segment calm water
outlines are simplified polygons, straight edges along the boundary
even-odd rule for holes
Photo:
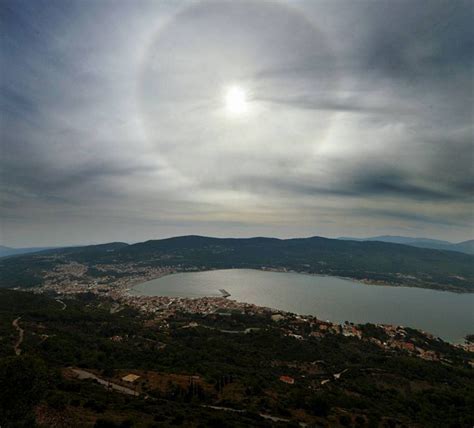
[[[319,319],[335,322],[351,321],[357,323],[385,323],[401,325],[422,329],[442,338],[454,342],[462,342],[465,335],[474,332],[474,294],[462,294],[424,289],[404,287],[374,286],[334,277],[314,276],[292,273],[281,273],[244,269],[235,269],[173,274],[135,286],[134,293],[144,295],[157,296],[161,295],[193,297],[212,296],[221,296],[219,289],[223,288],[231,294],[231,299],[279,309],[296,313],[316,315]]]

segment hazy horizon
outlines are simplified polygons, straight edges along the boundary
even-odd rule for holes
[[[75,242],[59,244],[50,243],[45,245],[36,243],[19,247],[10,246],[0,241],[0,247],[6,247],[14,249],[31,248],[44,248],[51,247],[51,248],[80,246],[97,245],[118,242],[122,242],[131,245],[153,240],[160,240],[191,236],[197,236],[209,238],[228,239],[250,239],[254,238],[285,239],[325,238],[326,239],[339,239],[346,240],[349,238],[353,238],[357,240],[371,239],[379,237],[406,238],[410,238],[424,240],[437,240],[436,238],[417,236],[380,235],[372,236],[331,236],[313,235],[291,236],[269,236],[259,235],[237,236],[224,235],[220,236],[210,235],[205,235],[197,233],[192,233],[184,235],[175,235],[155,237],[150,237],[146,239],[137,241],[128,241],[117,239],[113,239],[109,241],[91,241]],[[457,244],[473,240],[474,238],[467,238],[461,241],[454,241],[440,240],[440,241],[452,244]]]
[[[473,238],[473,177],[473,2],[461,0],[379,1],[316,0],[276,1],[114,1],[4,0],[0,20],[2,32],[0,110],[0,244],[15,247],[80,245],[116,241],[135,242],[189,234],[223,237],[275,236],[280,238],[314,236],[324,237],[394,235],[421,237],[458,242]]]

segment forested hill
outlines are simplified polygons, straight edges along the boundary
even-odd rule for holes
[[[0,260],[0,286],[7,287],[40,285],[46,273],[59,264],[74,262],[80,263],[91,269],[98,265],[118,266],[124,264],[142,266],[169,266],[179,269],[258,268],[286,269],[301,272],[334,275],[396,285],[405,285],[474,293],[474,256],[455,252],[435,250],[390,243],[348,241],[315,237],[298,239],[252,238],[246,239],[228,238],[224,239],[196,236],[184,236],[160,240],[153,240],[131,245],[119,242],[100,245],[52,250],[46,252]]]

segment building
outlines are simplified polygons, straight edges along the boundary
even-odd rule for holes
[[[282,382],[293,385],[295,382],[294,378],[293,378],[289,376],[284,375],[282,376],[278,379]]]
[[[133,374],[129,374],[123,377],[122,376],[122,381],[123,381],[131,383],[135,382],[136,380],[140,378],[140,376]]]

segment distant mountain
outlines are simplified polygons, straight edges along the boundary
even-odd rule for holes
[[[463,252],[469,254],[474,254],[474,240],[468,240],[456,244],[452,244],[451,246],[454,251],[458,251]]]
[[[407,245],[422,248],[427,248],[450,251],[455,251],[470,254],[474,254],[474,240],[470,240],[458,243],[452,243],[448,241],[438,240],[425,238],[384,235],[379,236],[364,238],[343,237],[337,238],[341,240],[364,241],[373,241],[386,242]]]
[[[474,256],[452,251],[440,251],[424,248],[376,241],[366,242],[349,241],[316,237],[295,239],[255,238],[242,239],[232,238],[216,238],[197,236],[183,236],[173,238],[149,241],[130,245],[119,242],[93,246],[65,248],[0,260],[0,287],[33,286],[41,285],[47,272],[73,262],[83,264],[86,269],[84,280],[90,282],[103,276],[106,268],[108,278],[121,277],[133,274],[135,266],[143,269],[165,266],[178,270],[196,270],[246,268],[284,270],[347,277],[383,284],[403,285],[457,291],[474,292]]]
[[[0,257],[4,257],[8,256],[24,254],[30,253],[37,252],[50,249],[55,249],[58,247],[42,247],[20,248],[14,248],[3,246],[0,245]]]
[[[15,256],[32,253],[44,252],[48,254],[52,252],[59,254],[94,254],[111,251],[130,245],[122,242],[114,242],[104,244],[67,247],[42,247],[20,248],[13,248],[4,246],[0,246],[0,257]]]

